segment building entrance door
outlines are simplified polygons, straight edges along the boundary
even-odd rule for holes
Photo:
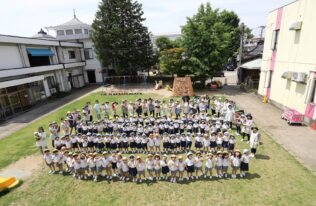
[[[87,74],[89,83],[96,83],[96,79],[95,70],[87,70]]]

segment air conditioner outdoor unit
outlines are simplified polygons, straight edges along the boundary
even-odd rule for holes
[[[304,73],[302,73],[294,72],[292,76],[292,81],[298,82],[302,83],[305,82],[306,78],[306,74]]]
[[[292,23],[291,28],[290,26],[290,30],[295,31],[301,30],[302,26],[302,21],[300,21]]]

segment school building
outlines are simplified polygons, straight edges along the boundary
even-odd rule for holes
[[[24,37],[5,35],[0,35],[0,122],[16,114],[29,109],[29,108],[59,92],[68,92],[75,88],[80,88],[90,83],[102,83],[104,74],[100,63],[97,59],[93,48],[93,44],[91,38],[91,26],[82,22],[74,15],[73,19],[61,25],[45,28],[48,30],[52,30],[56,32],[56,36],[51,36],[41,29],[37,34],[31,37]]]
[[[270,12],[267,21],[264,48],[262,61],[259,87],[258,91],[259,95],[266,97],[269,102],[281,108],[287,108],[294,109],[303,114],[306,122],[311,125],[314,124],[316,117],[315,107],[316,103],[316,57],[315,53],[316,43],[316,28],[315,26],[316,14],[315,10],[316,6],[316,0],[298,0],[294,2]]]

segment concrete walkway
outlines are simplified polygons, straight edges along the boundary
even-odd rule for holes
[[[73,93],[63,98],[56,99],[50,100],[46,103],[45,104],[36,106],[30,110],[18,116],[8,120],[8,121],[0,125],[0,139],[4,138],[9,135],[18,130],[24,127],[33,121],[37,120],[37,119],[42,117],[48,115],[61,107],[87,95],[91,92],[92,92],[99,87],[97,86],[87,86],[89,87],[81,88],[83,89],[73,91]]]
[[[264,104],[260,98],[256,94],[242,92],[241,90],[233,86],[229,86],[224,89],[217,92],[217,94],[224,94],[237,103],[238,107],[244,109],[246,113],[250,113],[254,115],[254,120],[259,127],[265,130],[275,141],[281,145],[300,161],[304,165],[311,170],[316,175],[316,131],[311,129],[306,126],[289,126],[286,121],[281,119],[282,111],[270,104]]]

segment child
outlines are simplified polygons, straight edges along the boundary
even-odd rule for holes
[[[87,160],[84,153],[83,152],[80,156],[80,173],[81,179],[87,179],[88,166],[87,161]]]
[[[248,149],[244,149],[243,151],[243,155],[241,157],[241,161],[240,170],[241,172],[240,177],[245,177],[247,172],[248,172],[249,168],[249,162],[252,157],[253,156],[249,155],[249,151]]]
[[[200,151],[198,151],[197,153],[196,151],[196,156],[194,160],[195,174],[196,174],[195,178],[198,179],[199,177],[198,173],[199,173],[200,170],[202,176],[203,174],[203,168],[202,170],[203,159],[202,155]]]
[[[204,134],[203,143],[203,150],[205,153],[206,155],[209,151],[210,147],[210,141],[209,134]]]
[[[127,158],[125,156],[124,158],[123,156],[122,161],[120,164],[121,169],[122,173],[122,178],[121,176],[120,180],[127,181],[129,180],[128,174],[129,170]]]
[[[112,169],[112,173],[113,171],[115,177],[117,174],[117,157],[116,153],[112,153],[111,160],[110,158]]]
[[[78,154],[74,153],[76,154],[73,154],[73,163],[74,173],[73,175],[74,177],[79,179],[80,181],[81,179],[81,172],[80,159],[78,158]]]
[[[153,156],[152,154],[148,154],[147,157],[146,162],[146,166],[148,174],[149,175],[148,180],[153,180],[153,175],[154,163]]]
[[[148,139],[148,143],[147,143],[149,148],[149,152],[152,153],[154,152],[154,134],[150,134]]]
[[[167,162],[167,158],[168,158],[166,154],[164,154],[162,160],[160,161],[160,165],[162,169],[162,173],[164,181],[165,180],[167,180],[167,175],[169,172],[169,168]]]
[[[204,178],[207,178],[208,172],[210,176],[209,175],[209,179],[212,179],[212,173],[213,163],[212,159],[213,157],[212,153],[208,153],[207,155],[207,159],[205,163],[205,171]]]
[[[142,160],[140,156],[137,156],[136,159],[136,166],[138,177],[139,182],[141,183],[142,181],[142,175],[144,179],[145,177],[145,165]]]
[[[111,167],[112,163],[111,165],[111,160],[108,155],[108,152],[103,152],[102,155],[103,153],[102,164],[102,168],[106,170],[106,174],[106,178],[110,180],[112,179],[112,172]],[[105,175],[101,175],[104,176],[105,176]]]
[[[229,140],[228,143],[229,141],[228,146],[228,150],[231,154],[233,152],[235,147],[236,141],[235,136],[231,135],[230,136]]]
[[[160,134],[156,133],[154,136],[154,140],[155,150],[156,152],[160,153],[160,146],[161,142],[160,144],[161,140]]]
[[[225,178],[227,178],[228,165],[229,153],[226,151],[223,152],[222,168],[222,176]]]
[[[179,181],[183,181],[183,176],[185,168],[185,162],[183,160],[183,156],[179,156],[178,159],[178,167],[179,177]]]
[[[54,167],[52,154],[51,154],[49,149],[45,149],[44,152],[43,158],[44,158],[46,165],[49,167],[50,171],[49,169],[49,174],[51,174],[55,172],[55,168]]]
[[[136,162],[134,156],[135,155],[130,155],[129,158],[128,164],[129,170],[129,174],[131,177],[133,182],[137,182],[137,175]]]
[[[222,170],[223,162],[222,153],[221,151],[217,151],[215,160],[216,164],[215,162],[216,166],[216,177],[221,178],[222,176]]]
[[[52,158],[55,169],[58,168],[59,174],[63,174],[63,169],[62,158],[62,154],[56,149],[54,149],[53,152]]]
[[[232,169],[232,177],[234,180],[237,176],[237,172],[240,167],[241,160],[239,159],[241,159],[241,155],[239,150],[235,150],[233,154],[230,159],[231,159]]]
[[[223,138],[223,134],[222,133],[218,133],[216,140],[217,147],[217,151],[221,151],[222,150]]]
[[[193,179],[194,168],[194,164],[193,155],[190,151],[187,155],[187,158],[185,162],[186,162],[187,178],[188,181],[191,177]]]
[[[154,168],[156,180],[160,180],[161,169],[160,162],[161,161],[159,153],[158,155],[157,153],[154,157]]]
[[[98,178],[98,176],[102,174],[102,162],[103,162],[98,153],[94,153],[94,157],[95,167],[96,169],[94,181],[96,182]]]
[[[168,162],[168,166],[170,170],[171,174],[171,178],[170,182],[175,183],[176,183],[176,179],[177,169],[178,169],[176,159],[176,155],[171,155],[171,159]]]

